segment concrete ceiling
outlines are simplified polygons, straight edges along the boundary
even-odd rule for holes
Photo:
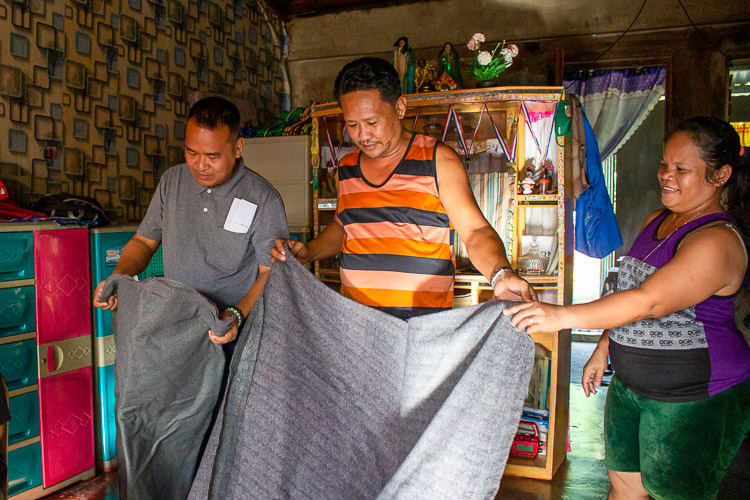
[[[353,10],[360,10],[406,4],[416,3],[420,0],[264,0],[276,13],[286,21],[294,17],[302,17]]]

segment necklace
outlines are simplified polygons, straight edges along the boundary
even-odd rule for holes
[[[695,213],[692,217],[669,233],[669,234],[660,241],[658,245],[651,250],[647,255],[640,260],[644,262],[670,238],[673,234],[686,225],[697,218],[705,212],[706,208],[705,208]],[[662,221],[666,219],[666,217]],[[658,227],[657,230],[658,233]]]

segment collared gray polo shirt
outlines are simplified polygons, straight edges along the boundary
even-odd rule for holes
[[[162,242],[163,262],[165,277],[187,284],[210,298],[221,308],[236,304],[247,292],[258,276],[258,265],[270,266],[270,251],[276,238],[289,238],[289,233],[283,203],[280,196],[270,183],[258,174],[245,167],[243,161],[239,158],[238,167],[228,181],[216,187],[206,188],[197,183],[186,164],[180,164],[169,169],[163,174],[146,214],[137,231],[143,237]],[[223,229],[235,197],[257,205],[254,218],[242,222],[249,225],[249,230],[243,234]]]

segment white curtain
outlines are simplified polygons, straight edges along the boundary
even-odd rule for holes
[[[572,72],[567,74],[564,83],[567,92],[578,95],[598,142],[601,156],[603,159],[616,152],[638,128],[665,92],[666,67],[649,67],[647,68],[610,70],[587,72]]]

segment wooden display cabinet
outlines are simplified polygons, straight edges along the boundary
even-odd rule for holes
[[[477,89],[406,95],[407,111],[401,123],[409,130],[433,136],[453,147],[465,161],[474,193],[485,216],[504,241],[510,262],[516,270],[520,264],[529,265],[528,252],[532,245],[540,246],[548,260],[543,270],[534,269],[534,274],[522,274],[536,289],[542,301],[563,305],[570,304],[572,291],[573,236],[572,204],[567,194],[565,167],[565,148],[559,145],[552,130],[556,110],[563,88],[524,87]],[[505,474],[550,480],[566,458],[568,438],[571,333],[567,331],[531,334],[537,347],[549,360],[549,429],[546,445],[546,455],[529,458],[509,457]],[[314,105],[311,151],[313,178],[313,232],[315,236],[335,217],[337,203],[336,168],[338,161],[355,146],[349,142],[338,104],[334,102]],[[455,290],[457,295],[465,294],[465,302],[472,304],[494,298],[488,280],[472,267],[459,240],[456,237],[457,267]],[[527,164],[535,164],[537,172],[546,159],[552,166],[544,194],[537,183],[531,194],[520,194],[520,181],[525,177]],[[337,257],[315,264],[315,275],[334,289],[340,285]]]

